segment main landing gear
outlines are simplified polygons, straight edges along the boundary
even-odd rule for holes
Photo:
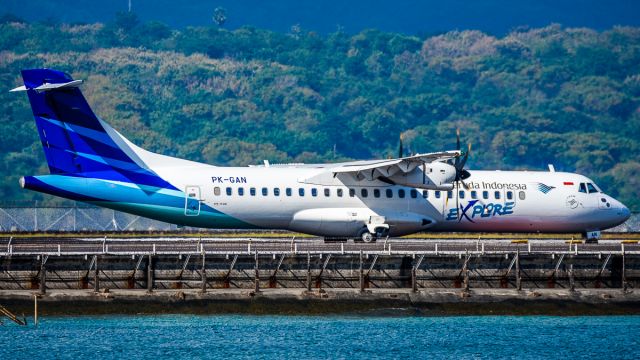
[[[362,233],[360,237],[363,242],[368,243],[372,242],[376,240],[376,237],[368,231],[366,231]]]
[[[383,238],[389,235],[389,229],[386,227],[379,227],[375,228],[373,234],[369,229],[365,227],[358,234],[357,238],[353,240],[359,241],[357,240],[367,243],[375,242],[378,238]]]

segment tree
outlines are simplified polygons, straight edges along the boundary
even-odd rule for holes
[[[125,31],[129,31],[135,27],[139,24],[139,19],[135,13],[128,12],[124,12],[118,11],[116,15],[115,23],[117,27]]]
[[[226,9],[221,7],[218,7],[214,9],[213,21],[219,26],[217,27],[223,27],[227,19]]]

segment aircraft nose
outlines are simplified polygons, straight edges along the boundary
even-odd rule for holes
[[[621,205],[621,209],[619,212],[623,222],[629,219],[631,215],[630,209],[623,205]]]
[[[613,208],[616,210],[615,213],[617,220],[621,223],[623,223],[630,218],[631,214],[630,210],[621,202],[617,200],[613,199]]]

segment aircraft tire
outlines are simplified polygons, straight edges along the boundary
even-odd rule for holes
[[[368,243],[375,242],[375,236],[368,231],[364,231],[361,235],[361,239],[364,243]]]

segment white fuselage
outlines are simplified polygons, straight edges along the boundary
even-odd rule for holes
[[[450,191],[424,190],[388,184],[377,180],[357,180],[348,175],[340,174],[333,176],[325,171],[324,165],[285,165],[281,166],[235,167],[187,166],[179,169],[168,167],[154,167],[157,173],[188,194],[195,195],[200,202],[239,220],[260,228],[284,229],[330,237],[355,236],[371,221],[388,224],[390,236],[398,236],[425,230],[434,231],[573,232],[584,232],[604,229],[618,225],[629,217],[629,210],[616,200],[601,192],[580,192],[580,184],[594,183],[582,175],[560,172],[497,171],[470,171],[471,176],[457,189]],[[192,209],[189,216],[199,216]]]

